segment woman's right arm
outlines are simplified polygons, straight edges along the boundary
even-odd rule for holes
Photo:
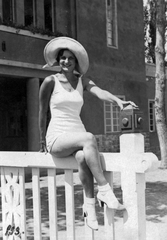
[[[50,99],[54,86],[55,82],[54,81],[53,76],[46,77],[42,84],[40,88],[39,95],[39,124],[40,142],[40,152],[47,152],[46,145],[46,139],[45,141],[46,133],[46,125],[47,115]]]

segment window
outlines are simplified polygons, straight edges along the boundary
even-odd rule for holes
[[[48,30],[55,32],[54,31],[55,25],[54,27],[55,19],[55,10],[54,12],[55,5],[55,1],[53,0],[44,0],[44,13],[45,25],[45,29]]]
[[[24,12],[25,22],[25,26],[36,26],[36,1],[34,0],[24,0]]]
[[[15,22],[15,14],[16,16],[15,11],[15,0],[3,0],[2,3],[3,19],[3,21],[7,23],[11,22]]]
[[[53,31],[54,33],[55,27],[55,9],[54,11],[55,5],[55,0],[44,0],[44,26],[46,30]],[[25,20],[25,26],[32,26],[30,25],[36,26],[37,24],[37,16],[36,1],[38,0],[24,0],[24,4]]]
[[[106,0],[106,24],[107,40],[107,46],[112,47],[117,47],[118,44],[116,43],[118,42],[117,39],[117,0]]]
[[[155,130],[155,113],[154,104],[154,100],[149,99],[148,101],[148,105],[149,117],[149,130],[150,132],[154,132]]]
[[[71,1],[51,0],[0,0],[2,3],[2,8],[1,10],[2,14],[2,18],[1,20],[2,24],[13,27],[18,27],[22,29],[26,29],[32,31],[33,33],[37,32],[43,34],[56,33],[54,32],[60,33],[73,37],[76,35],[76,4],[75,0]]]
[[[116,103],[104,102],[104,112],[105,128],[105,134],[114,132],[118,132],[120,131],[119,128],[119,124],[120,110],[119,106]],[[119,98],[123,100],[125,100],[125,96],[116,96]]]

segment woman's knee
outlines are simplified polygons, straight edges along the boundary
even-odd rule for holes
[[[86,136],[85,146],[94,147],[96,148],[97,146],[97,144],[95,136],[91,133],[88,132]]]
[[[75,157],[77,161],[79,168],[80,169],[85,170],[83,171],[87,171],[89,167],[88,167],[85,157],[83,150],[80,150],[76,152]]]
[[[80,150],[76,152],[75,157],[78,163],[80,164],[84,162],[85,162],[85,158],[83,150]]]
[[[87,183],[89,182],[90,185],[90,179],[91,181],[93,177],[91,172],[86,162],[86,161],[83,150],[80,150],[76,152],[75,157],[78,163],[79,170],[80,176],[82,183],[86,184]]]

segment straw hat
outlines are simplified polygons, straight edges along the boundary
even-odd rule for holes
[[[84,74],[87,72],[89,65],[89,60],[88,55],[84,47],[77,41],[71,38],[67,37],[57,37],[48,42],[44,49],[44,57],[47,64],[42,68],[57,66],[58,66],[58,63],[56,59],[58,54],[61,49],[69,49],[75,56],[77,58],[78,62],[76,69],[80,74]]]

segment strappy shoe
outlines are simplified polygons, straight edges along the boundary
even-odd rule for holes
[[[96,230],[97,232],[98,228],[98,224],[96,216],[95,206],[95,202],[94,204],[84,204],[83,207],[83,215],[85,219],[86,217],[86,221],[88,228],[89,226],[92,230]]]
[[[111,188],[110,190],[109,190],[105,192],[101,192],[99,191],[97,195],[97,197],[100,207],[104,207],[104,205],[105,203],[107,207],[112,209],[119,210],[125,210],[124,204],[123,206],[120,202],[119,204],[119,202],[115,196]]]

